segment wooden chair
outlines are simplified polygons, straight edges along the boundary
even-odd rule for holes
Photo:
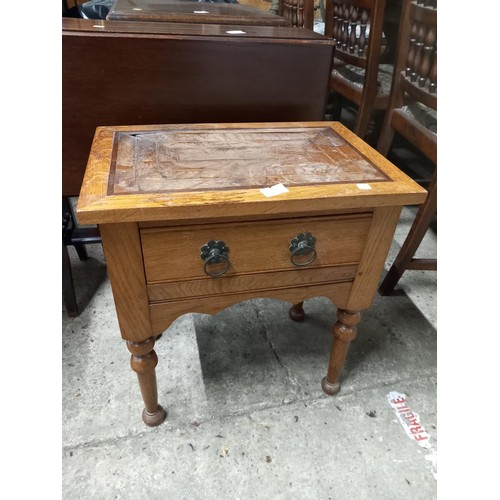
[[[405,0],[403,8],[403,19],[399,39],[397,59],[390,102],[377,145],[378,151],[385,156],[388,154],[396,131],[403,136],[435,165],[432,177],[427,187],[428,193],[427,199],[420,207],[407,237],[388,273],[380,285],[379,292],[383,295],[390,294],[406,269],[437,270],[437,258],[426,259],[414,257],[430,225],[437,214],[437,33],[437,0]]]
[[[386,0],[326,0],[325,36],[332,38],[337,42],[329,85],[333,100],[333,120],[340,120],[343,97],[358,107],[353,132],[365,139],[371,118],[375,110],[385,110],[389,100],[393,69],[393,64],[381,64],[381,56],[385,48],[384,44],[383,29]]]
[[[101,243],[101,239],[99,231],[97,227],[89,227],[81,228],[76,224],[74,214],[69,197],[63,195],[62,200],[62,275],[63,297],[67,313],[69,317],[75,317],[79,315],[79,310],[75,292],[71,263],[68,250],[68,246],[73,245],[77,253],[80,260],[84,261],[88,259],[88,255],[85,245],[90,244]]]
[[[307,29],[313,30],[314,22],[314,12],[315,14],[314,0],[279,0],[278,7],[278,14],[291,22],[293,27],[303,27]]]

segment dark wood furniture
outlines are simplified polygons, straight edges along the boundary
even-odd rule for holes
[[[69,245],[74,247],[80,260],[84,261],[88,259],[86,244],[101,244],[101,239],[98,227],[79,227],[76,221],[72,204],[69,197],[62,197],[62,274],[63,298],[68,316],[75,317],[79,315],[79,309],[74,286],[72,268],[68,249]]]
[[[408,235],[388,273],[380,285],[379,293],[386,295],[392,292],[405,270],[437,270],[437,258],[415,258],[416,253],[427,231],[437,214],[437,33],[437,2],[430,0],[405,0],[403,11],[403,20],[391,98],[378,143],[377,148],[385,157],[389,152],[395,133],[402,135],[436,165],[428,186],[428,196],[425,202],[421,205]]]
[[[325,36],[333,39],[336,44],[335,58],[330,79],[330,86],[333,96],[333,117],[339,120],[343,98],[357,105],[356,119],[353,130],[360,137],[365,138],[371,118],[376,110],[385,110],[389,99],[393,68],[392,64],[382,64],[380,59],[383,52],[383,29],[386,0],[326,0]]]
[[[322,120],[328,93],[328,81],[333,51],[333,42],[307,29],[260,26],[246,26],[243,34],[227,34],[238,26],[102,21],[63,18],[62,43],[62,179],[63,210],[69,196],[78,196],[94,133],[98,126],[108,125],[245,121]],[[62,249],[64,276],[71,276],[66,250]],[[71,285],[71,280],[67,279],[67,290]],[[87,235],[93,239],[93,231]]]
[[[245,34],[228,35],[232,27],[215,25],[151,23],[63,19],[62,44],[62,195],[78,196],[95,128],[102,125],[177,123],[206,123],[240,121],[299,121],[322,120],[328,93],[328,81],[333,53],[333,42],[307,29],[258,26],[245,26]]]
[[[107,20],[132,21],[142,21],[215,24],[227,24],[244,26],[248,25],[263,26],[290,26],[289,22],[281,16],[247,5],[235,4],[199,2],[176,0],[117,0],[107,16]]]
[[[292,26],[297,27],[303,27],[312,30],[314,26],[315,9],[314,0],[279,0],[278,9],[278,14],[289,21]]]
[[[401,25],[403,0],[386,0],[386,4],[384,13],[383,30],[383,35],[384,39],[383,44],[383,52],[381,55],[380,62],[386,64],[395,64],[396,58],[396,53],[399,33]]]
[[[330,360],[322,388],[329,395],[340,390],[340,373],[363,310],[371,305],[403,205],[422,203],[426,191],[338,122],[306,122],[104,127],[97,129],[78,203],[77,215],[83,222],[99,224],[122,337],[131,353],[131,368],[136,371],[145,405],[143,420],[149,426],[159,425],[167,413],[158,403],[155,369],[158,359],[154,349],[155,340],[178,316],[190,312],[215,313],[233,304],[252,298],[276,298],[294,303],[289,317],[299,321],[304,319],[303,300],[319,295],[329,297],[338,307]]]

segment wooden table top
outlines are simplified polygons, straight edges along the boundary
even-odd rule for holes
[[[204,38],[223,37],[228,39],[257,38],[284,40],[295,40],[314,41],[315,44],[334,45],[334,41],[322,35],[308,29],[288,26],[274,26],[248,25],[242,30],[237,30],[238,25],[189,23],[172,22],[168,23],[136,21],[92,20],[76,18],[62,18],[62,30],[65,35],[73,35],[78,36],[83,33],[90,34],[123,34],[129,36],[142,35],[177,38],[189,36],[195,38]]]
[[[282,214],[296,211],[303,214],[325,210],[334,210],[420,203],[425,199],[425,190],[338,122],[288,122],[284,123],[261,123],[102,127],[97,129],[78,204],[78,216],[82,223],[122,222],[224,217],[237,215]],[[279,195],[267,197],[260,189],[281,184],[288,190]]]
[[[290,22],[281,16],[255,8],[249,5],[218,3],[204,3],[186,0],[117,0],[106,17],[110,20],[172,22],[191,23],[222,24],[284,26],[291,26]]]

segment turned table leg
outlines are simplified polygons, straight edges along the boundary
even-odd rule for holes
[[[337,309],[337,316],[338,319],[333,328],[333,333],[334,337],[329,360],[327,376],[323,378],[321,385],[324,392],[330,395],[337,393],[340,389],[340,373],[343,366],[348,349],[351,342],[356,336],[357,331],[356,326],[361,318],[361,312],[353,312]]]
[[[127,348],[132,353],[131,358],[131,367],[137,374],[141,392],[145,406],[142,416],[144,422],[149,426],[156,426],[160,424],[165,420],[167,413],[158,403],[157,386],[155,368],[158,362],[157,354],[153,349],[155,342],[155,338],[151,337],[142,342],[137,342],[127,341]]]
[[[298,322],[302,322],[303,321],[305,317],[305,313],[303,309],[303,302],[302,302],[295,304],[290,308],[289,313],[289,317],[294,321]]]

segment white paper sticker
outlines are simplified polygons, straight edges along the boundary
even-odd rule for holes
[[[106,26],[102,25],[93,25],[94,28],[103,28]]]
[[[406,401],[406,395],[396,391],[392,391],[386,396],[390,405],[394,410],[401,425],[410,439],[417,442],[418,445],[428,450],[429,454],[424,457],[431,463],[431,472],[437,481],[437,452],[433,447],[430,441],[430,437],[421,424],[419,416],[410,409]]]
[[[241,30],[229,30],[225,32],[228,34],[246,34],[246,32]]]
[[[270,197],[285,193],[289,191],[282,183],[269,187],[260,189],[261,193],[266,197]]]
[[[355,185],[362,190],[368,190],[372,189],[370,185],[365,183],[360,183]]]
[[[202,10],[198,11],[194,10],[196,11],[193,11],[193,13],[198,14],[207,14],[210,12],[208,11]]]
[[[402,426],[409,437],[423,447],[428,448],[430,447],[429,440],[429,436],[423,427],[421,426],[419,416],[408,407],[406,403],[406,395],[393,391],[388,394],[387,398],[391,406],[396,412],[396,414]]]
[[[141,11],[144,9],[140,8],[134,8],[132,10],[137,11]]]

